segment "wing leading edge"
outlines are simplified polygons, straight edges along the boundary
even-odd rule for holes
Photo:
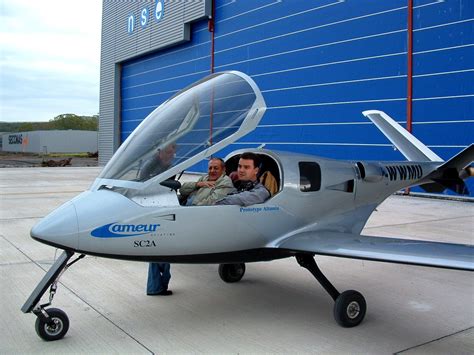
[[[360,235],[326,231],[328,232],[305,232],[294,236],[280,243],[279,248],[308,252],[324,255],[378,261],[426,266],[461,270],[474,271],[474,247],[469,245],[435,242],[416,240],[380,237]]]

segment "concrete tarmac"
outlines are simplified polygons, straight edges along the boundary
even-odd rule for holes
[[[87,188],[99,172],[100,168],[21,168],[0,169],[0,354],[39,353],[58,354],[69,353],[86,354],[95,353],[138,354],[161,353],[279,353],[474,354],[474,273],[468,272],[317,256],[320,267],[339,290],[356,289],[366,296],[368,307],[366,318],[357,328],[345,329],[337,325],[332,316],[333,301],[307,271],[298,266],[294,258],[262,263],[247,264],[247,271],[242,281],[235,284],[226,284],[219,279],[216,265],[172,265],[171,297],[145,296],[147,264],[107,259],[88,256],[68,269],[61,279],[53,306],[64,310],[70,318],[70,330],[61,341],[44,342],[35,333],[35,315],[21,313],[20,308],[61,251],[31,240],[29,230],[40,218]],[[364,230],[366,234],[474,244],[474,203],[399,196],[393,196],[377,208]],[[222,237],[233,237],[226,230]]]

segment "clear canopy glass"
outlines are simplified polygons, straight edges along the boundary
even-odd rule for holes
[[[122,145],[101,173],[98,179],[143,182],[153,178],[162,181],[177,173],[176,168],[183,169],[197,162],[193,157],[206,158],[206,152],[213,153],[212,147],[224,146],[254,129],[265,110],[265,105],[260,93],[254,82],[244,74],[236,72],[224,72],[211,75],[180,91],[153,111],[135,130]],[[252,122],[246,130],[245,123],[254,117],[257,122]],[[234,134],[240,130],[240,134]],[[260,109],[260,114],[256,114]]]

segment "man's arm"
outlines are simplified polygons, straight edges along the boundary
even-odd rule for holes
[[[153,165],[153,160],[148,160],[144,162],[139,171],[139,176],[138,174],[139,181],[143,181],[148,179],[149,178],[152,171]]]
[[[203,180],[204,178],[204,176],[203,176],[199,178],[197,182],[184,182],[181,186],[179,190],[181,195],[184,196],[188,196],[193,192],[198,189],[197,184],[199,182]]]
[[[202,206],[203,205],[211,205],[215,204],[215,202],[224,198],[230,193],[234,192],[236,190],[231,180],[228,176],[224,176],[224,177],[217,180],[215,187],[211,189],[211,193],[205,198],[199,201],[196,205]]]
[[[234,205],[247,206],[255,204],[262,203],[267,200],[270,196],[269,192],[263,185],[259,184],[253,189],[249,191],[244,191],[233,195],[229,195],[223,199],[216,202],[216,205]]]

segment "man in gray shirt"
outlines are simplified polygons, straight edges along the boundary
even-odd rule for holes
[[[257,177],[259,170],[259,160],[258,155],[248,152],[241,154],[239,161],[237,173],[238,175],[238,179],[234,184],[238,192],[231,194],[215,203],[217,205],[236,205],[247,206],[265,202],[270,196],[270,192],[258,181]]]

